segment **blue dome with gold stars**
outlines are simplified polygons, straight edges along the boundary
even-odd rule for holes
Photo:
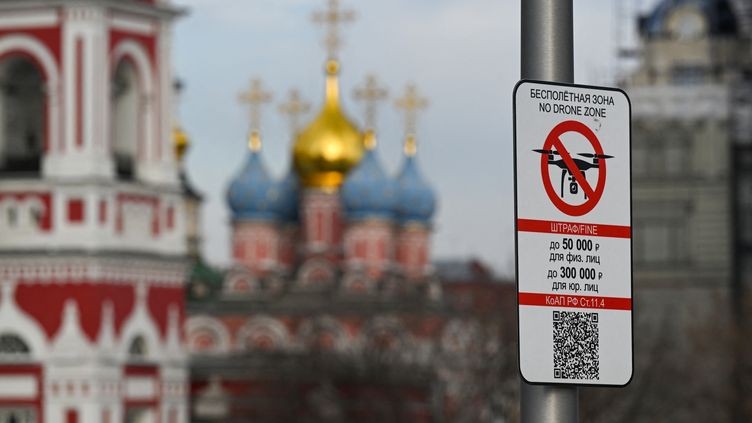
[[[279,220],[279,186],[270,176],[264,164],[259,149],[252,149],[241,172],[231,182],[227,195],[227,199],[232,212],[233,220]]]
[[[435,212],[437,203],[436,196],[433,190],[423,178],[419,170],[416,158],[413,154],[407,154],[403,167],[397,178],[396,214],[400,223],[404,224],[411,223],[430,224],[432,218]]]
[[[396,183],[386,175],[378,159],[375,148],[370,146],[356,168],[351,171],[341,189],[341,195],[347,217],[354,220],[372,218],[392,219],[395,215]],[[366,134],[367,139],[370,134]]]

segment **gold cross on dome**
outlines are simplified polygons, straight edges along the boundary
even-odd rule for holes
[[[406,88],[404,96],[396,100],[395,103],[396,108],[402,110],[405,115],[405,126],[406,134],[410,136],[414,136],[417,128],[417,112],[428,107],[428,101],[425,97],[420,97],[418,93],[417,88],[414,84],[409,84]]]
[[[388,91],[384,88],[380,86],[377,77],[371,73],[365,77],[367,78],[363,86],[357,87],[354,91],[354,96],[356,100],[364,102],[365,108],[366,129],[372,130],[375,128],[376,120],[376,110],[378,102],[384,99],[388,96]]]
[[[270,92],[264,90],[262,82],[260,79],[253,79],[250,84],[248,91],[241,93],[239,97],[240,102],[248,105],[250,113],[250,120],[251,130],[258,132],[260,128],[261,108],[264,103],[268,103],[272,100],[272,96]]]
[[[289,120],[290,129],[293,135],[297,134],[300,128],[300,117],[310,111],[310,104],[302,99],[298,90],[296,89],[291,89],[288,96],[288,100],[278,106],[278,110],[282,115],[286,116]]]
[[[326,35],[324,41],[327,51],[329,59],[336,59],[337,55],[342,43],[342,39],[340,33],[340,25],[354,21],[355,17],[355,13],[351,10],[341,10],[339,0],[328,0],[326,10],[315,12],[313,15],[313,21],[326,27]]]

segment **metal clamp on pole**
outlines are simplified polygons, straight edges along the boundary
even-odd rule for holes
[[[521,78],[570,83],[574,82],[573,36],[573,7],[572,0],[521,0]],[[547,385],[531,385],[521,380],[521,415],[523,423],[575,423],[579,420],[578,405],[578,387]]]

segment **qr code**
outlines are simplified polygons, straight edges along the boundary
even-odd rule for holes
[[[553,311],[553,346],[554,378],[559,379],[592,380],[599,380],[599,348],[598,313]]]

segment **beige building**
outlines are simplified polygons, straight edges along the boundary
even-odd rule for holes
[[[750,421],[743,409],[747,375],[743,366],[744,358],[731,311],[741,309],[746,279],[752,279],[752,244],[752,52],[749,34],[750,0],[663,0],[639,20],[639,64],[622,83],[631,98],[633,110],[632,131],[634,283],[635,291],[635,373],[631,386],[599,404],[597,397],[587,399],[594,411],[584,413],[590,421],[651,421],[672,422],[699,421]],[[596,410],[609,410],[608,415]]]
[[[739,195],[735,194],[735,182],[740,175],[734,161],[736,145],[752,140],[751,128],[736,130],[739,123],[749,127],[752,117],[748,110],[752,95],[738,95],[745,91],[752,68],[749,39],[744,33],[743,14],[731,1],[705,0],[667,0],[658,4],[652,13],[640,20],[641,50],[640,65],[625,83],[633,104],[633,160],[635,280],[639,283],[646,282],[651,286],[692,285],[729,286],[733,282],[738,229],[736,207],[748,190],[752,201],[752,182],[739,186]],[[746,221],[742,214],[738,215],[740,223]]]

